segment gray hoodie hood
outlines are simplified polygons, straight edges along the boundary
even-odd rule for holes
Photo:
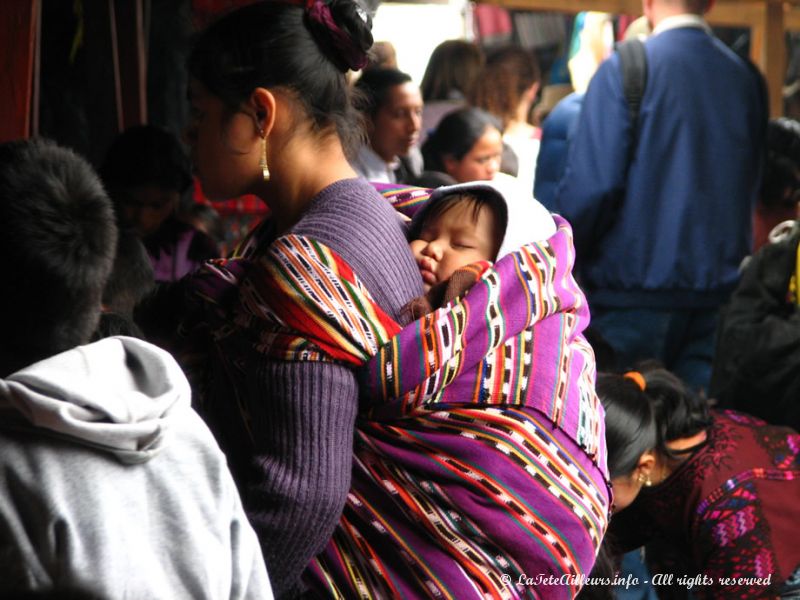
[[[113,337],[67,351],[27,367],[0,381],[0,427],[36,430],[111,453],[120,461],[127,464],[144,462],[156,455],[168,441],[171,419],[190,404],[190,388],[185,376],[170,354],[146,342],[129,337]]]

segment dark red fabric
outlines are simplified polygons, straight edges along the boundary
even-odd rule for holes
[[[647,560],[653,573],[670,573],[707,576],[706,584],[691,588],[697,598],[774,598],[783,584],[800,565],[800,435],[789,428],[772,426],[741,412],[715,412],[707,443],[663,483],[652,488],[644,488],[633,504],[613,517],[610,530],[623,549],[632,549],[647,542]],[[721,578],[754,578],[770,576],[772,585],[725,585]],[[658,588],[659,598],[681,597],[688,587],[676,583],[671,589]]]

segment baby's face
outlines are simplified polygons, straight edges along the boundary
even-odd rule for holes
[[[412,241],[410,246],[420,270],[426,292],[434,285],[449,278],[456,270],[471,263],[483,260],[494,260],[500,241],[496,239],[497,225],[494,212],[486,205],[482,206],[475,220],[472,202],[464,201],[456,204],[434,219],[425,224],[420,233],[419,238]]]

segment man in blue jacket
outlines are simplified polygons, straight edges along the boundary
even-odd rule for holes
[[[581,92],[573,92],[561,100],[553,109],[542,124],[541,142],[537,160],[534,182],[534,197],[546,206],[552,206],[558,186],[565,169],[569,148],[576,131],[583,97]]]
[[[657,358],[696,388],[708,388],[718,309],[737,283],[739,263],[751,250],[752,213],[759,185],[767,110],[763,81],[756,71],[714,37],[702,16],[714,0],[643,0],[644,12],[654,29],[645,45],[647,76],[635,132],[623,90],[620,62],[616,53],[601,65],[588,88],[564,176],[549,208],[565,216],[574,227],[577,261],[591,307],[594,327],[615,348],[621,367],[642,359]]]

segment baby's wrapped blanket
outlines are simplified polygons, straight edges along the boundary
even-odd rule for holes
[[[475,286],[461,299],[401,329],[390,326],[372,339],[388,335],[392,338],[376,347],[360,347],[359,356],[370,355],[360,368],[361,412],[357,425],[352,487],[344,514],[331,542],[307,572],[306,582],[326,597],[398,598],[571,597],[579,590],[582,574],[588,574],[607,523],[609,503],[602,408],[594,392],[594,360],[581,332],[589,321],[585,299],[571,275],[573,252],[568,224],[559,220],[557,233],[545,242],[527,245],[487,268]],[[355,304],[369,305],[369,300],[361,297]]]

